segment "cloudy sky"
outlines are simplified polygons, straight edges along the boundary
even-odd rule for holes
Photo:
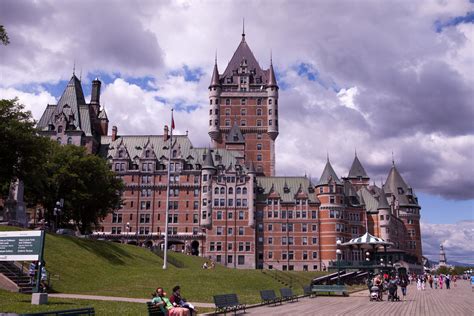
[[[474,263],[473,233],[474,229],[474,23],[474,4],[468,0],[398,1],[183,1],[39,1],[5,0],[0,2],[0,23],[6,27],[12,44],[0,48],[0,98],[11,98],[17,95],[38,120],[46,104],[56,102],[72,73],[74,63],[77,75],[81,75],[86,95],[90,95],[91,80],[98,76],[103,82],[102,103],[107,110],[111,125],[117,125],[120,134],[161,134],[163,125],[168,123],[170,108],[176,108],[175,120],[179,134],[188,131],[195,146],[206,146],[209,142],[207,131],[207,91],[216,50],[220,72],[224,70],[241,38],[243,17],[245,21],[246,39],[263,68],[268,68],[271,51],[280,87],[280,135],[277,141],[277,172],[281,175],[309,175],[318,179],[328,154],[338,175],[346,176],[356,150],[371,178],[378,184],[387,176],[393,157],[404,178],[415,190],[422,206],[423,252],[436,259],[440,242],[446,243],[448,259]]]

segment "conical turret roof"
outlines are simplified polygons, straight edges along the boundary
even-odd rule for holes
[[[328,184],[332,181],[334,181],[338,184],[342,184],[342,183],[335,172],[329,160],[330,159],[328,159],[325,167],[319,181],[318,185],[323,185]]]
[[[271,61],[270,66],[268,72],[268,79],[267,86],[271,87],[273,86],[277,87],[277,82],[276,77],[274,71],[272,62]]]
[[[404,189],[402,190],[407,193],[408,186],[397,169],[395,165],[396,164],[393,164],[386,181],[384,187],[384,188],[387,193],[398,194],[399,192],[398,188]]]
[[[350,169],[348,176],[348,178],[358,178],[360,177],[364,179],[369,179],[369,178],[357,155],[355,155],[354,160]]]
[[[211,80],[210,87],[219,86],[220,86],[220,78],[217,65],[217,61],[216,60],[214,67],[212,76]]]

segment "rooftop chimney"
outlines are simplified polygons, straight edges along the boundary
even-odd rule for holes
[[[91,100],[91,104],[100,104],[100,95],[101,81],[97,78],[95,78],[92,82]]]
[[[169,136],[169,129],[167,125],[164,126],[163,140],[166,141],[168,140]]]
[[[112,141],[115,141],[117,138],[117,126],[113,126],[112,129]]]

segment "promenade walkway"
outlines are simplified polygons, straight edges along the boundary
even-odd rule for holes
[[[461,280],[457,282],[457,287],[452,286],[450,290],[432,289],[428,288],[424,291],[418,291],[413,284],[408,287],[407,301],[401,302],[369,302],[368,291],[363,291],[349,297],[335,297],[321,296],[314,298],[304,298],[294,303],[285,303],[281,305],[273,306],[265,306],[249,309],[247,315],[260,315],[271,314],[272,316],[283,315],[382,315],[422,315],[431,316],[436,315],[449,316],[474,315],[474,294],[468,281]],[[400,289],[398,294],[401,295]]]

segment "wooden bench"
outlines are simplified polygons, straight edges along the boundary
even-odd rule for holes
[[[346,287],[343,285],[313,285],[311,289],[311,290],[316,296],[317,294],[318,293],[327,293],[331,296],[331,293],[338,293],[344,296],[348,296],[348,292]]]
[[[294,300],[298,301],[298,297],[293,292],[290,288],[281,288],[280,291],[280,295],[281,293],[282,300],[289,301],[294,301]]]
[[[221,295],[217,295],[213,296],[215,307],[215,313],[222,313],[222,311],[225,315],[227,312],[234,312],[234,315],[238,312],[236,311],[243,310],[245,314],[245,311],[246,305],[240,303],[236,294],[223,294]]]
[[[146,304],[147,304],[148,315],[151,316],[165,316],[165,312],[164,314],[160,307],[161,306],[157,306],[151,302],[147,302]]]
[[[86,308],[84,308],[65,310],[47,312],[30,313],[26,314],[21,314],[22,316],[45,315],[50,315],[61,316],[65,315],[72,316],[89,315],[94,316],[95,314],[94,308],[90,307]]]
[[[314,292],[311,290],[311,286],[303,286],[303,291],[305,296],[314,297],[316,296]]]
[[[262,304],[273,304],[282,303],[282,299],[281,297],[277,297],[274,290],[262,290],[261,289],[260,294],[262,300]]]

